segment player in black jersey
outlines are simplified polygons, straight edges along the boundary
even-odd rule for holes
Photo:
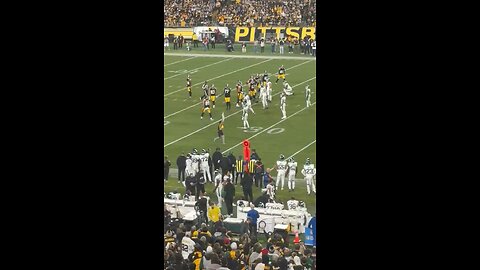
[[[189,75],[187,75],[187,85],[186,83],[187,90],[189,94],[190,99],[192,96],[192,83],[191,79]]]
[[[215,108],[216,94],[217,89],[216,88],[213,83],[212,86],[210,88],[210,101],[212,102],[213,106],[213,108]]]
[[[227,110],[230,110],[231,106],[231,90],[228,84],[227,83],[224,89],[224,96],[226,104]]]
[[[203,99],[208,98],[208,89],[209,87],[207,82],[206,80],[202,86],[203,95],[202,96],[200,99],[203,100]]]
[[[285,81],[285,77],[286,73],[284,66],[282,65],[279,69],[277,76],[277,78],[276,82],[277,84],[279,79],[283,79],[283,81]]]

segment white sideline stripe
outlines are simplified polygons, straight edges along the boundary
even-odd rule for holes
[[[273,127],[285,121],[291,117],[309,108],[306,107],[302,109],[289,116],[284,119],[281,120],[267,128],[266,128],[259,132],[255,134],[248,138],[248,140],[249,140],[267,131]],[[222,152],[223,153],[225,153],[229,151],[238,146],[242,145],[242,142],[235,144],[234,146]],[[316,102],[314,102],[311,104],[312,106],[316,104]]]
[[[314,141],[310,143],[306,146],[301,149],[290,156],[286,158],[288,159],[295,156],[297,154],[301,152],[307,148],[311,145],[315,143],[316,143],[316,138]]]
[[[227,75],[232,74],[241,70],[247,69],[254,66],[259,65],[266,62],[270,61],[273,59],[269,59],[264,61],[245,67],[231,72],[212,78],[205,80],[208,81],[215,79],[220,78]],[[164,95],[164,98],[175,93],[186,89],[184,88],[182,88]],[[204,82],[199,82],[199,83],[192,85],[192,87],[198,85],[202,84]]]
[[[164,65],[164,67],[167,66],[182,62],[187,61],[198,57],[196,56],[192,56],[194,57],[189,58],[174,62],[167,64]]]
[[[171,56],[186,56],[207,57],[217,57],[224,58],[228,57],[239,58],[244,58],[265,59],[278,59],[287,60],[285,59],[292,60],[311,60],[316,61],[316,57],[312,57],[288,56],[264,55],[266,56],[258,55],[237,55],[215,54],[193,54],[187,53],[183,54],[177,53],[164,53],[164,55]]]
[[[230,58],[217,62],[204,66],[197,68],[192,69],[192,71],[194,70],[198,70],[214,65],[227,61],[234,59],[235,58]],[[182,75],[186,75],[182,73],[178,73],[180,74],[177,74],[163,79],[165,80],[178,76]]]
[[[198,106],[198,104],[194,104],[188,107],[173,113],[166,116],[164,116],[164,120],[165,119],[169,117],[177,114],[188,109],[192,108],[196,106]],[[307,61],[302,63],[289,68],[289,69],[293,69],[294,68],[310,62],[312,61]],[[220,95],[215,96],[218,98]]]
[[[164,145],[164,148],[186,138],[207,128],[213,125],[218,123],[214,122],[210,124],[193,132],[178,139]],[[291,87],[293,88],[297,86],[308,82],[312,80],[316,79],[316,76],[314,77],[296,85]],[[226,117],[224,118],[226,119],[238,113],[242,112],[242,110],[236,111],[238,112],[233,113]],[[271,96],[275,96],[281,93],[282,92],[279,92],[273,95]],[[256,103],[251,106],[254,106],[261,103]],[[313,105],[315,103],[312,103],[312,107]]]

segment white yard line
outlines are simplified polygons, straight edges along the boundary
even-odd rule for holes
[[[311,145],[315,143],[316,143],[316,138],[315,140],[304,147],[298,151],[286,158],[288,159],[295,156],[297,154],[301,152],[307,148]]]
[[[177,114],[183,111],[187,110],[196,106],[198,106],[198,104],[194,104],[190,106],[173,113],[163,117],[165,118],[163,119],[169,118],[169,117]],[[310,62],[312,61],[306,61],[302,63],[291,67],[290,66],[289,70],[305,64]],[[217,99],[219,96],[221,95],[217,95]]]
[[[289,116],[284,119],[281,120],[267,128],[266,128],[259,132],[255,134],[248,138],[248,140],[249,140],[265,132],[279,124],[283,122],[301,112],[309,108],[306,107],[302,109]],[[232,147],[222,152],[223,153],[225,153],[231,150],[236,147],[244,145],[240,142],[238,143]],[[311,105],[313,106],[317,102],[313,102]]]
[[[164,148],[177,142],[193,135],[213,125],[217,124],[216,120],[214,120],[214,122],[204,127],[192,132],[189,134],[179,138],[171,142],[164,145]],[[291,87],[293,88],[297,86],[301,85],[310,81],[316,79],[316,76],[296,85]],[[243,111],[241,110],[231,114],[224,118],[226,119],[232,116],[241,112]],[[279,92],[271,96],[275,96],[281,93],[282,92]],[[251,106],[254,106],[261,103],[256,103]],[[311,104],[313,105],[317,102],[315,102]]]
[[[171,56],[186,56],[207,57],[218,57],[223,58],[227,57],[240,58],[244,58],[265,59],[275,59],[302,60],[309,60],[316,61],[316,57],[310,56],[312,57],[290,56],[266,55],[239,55],[217,54],[198,54],[186,53],[182,54],[176,53],[164,53],[164,55]]]
[[[190,58],[189,58],[174,62],[167,64],[164,65],[164,67],[167,66],[182,62],[190,60],[198,57],[199,56],[194,56]]]
[[[227,61],[234,59],[235,58],[230,58],[217,62],[204,66],[198,68],[194,68],[190,71],[197,70],[198,70],[211,66]],[[180,74],[177,74],[163,79],[165,80],[175,77],[182,75],[186,75],[182,73],[178,73]]]
[[[272,60],[273,59],[269,59],[264,61],[239,69],[213,78],[207,79],[205,80],[208,81],[226,76],[242,70],[247,69],[251,67],[259,65]],[[164,95],[164,98],[177,92],[185,90],[185,88],[180,88],[182,89],[179,89]],[[199,83],[192,85],[192,87],[198,85],[203,84],[203,82],[199,82]]]

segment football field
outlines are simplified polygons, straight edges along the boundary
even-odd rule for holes
[[[267,56],[255,58],[250,58],[234,55],[217,55],[213,57],[199,54],[191,55],[177,54],[164,55],[164,151],[172,164],[169,180],[165,185],[165,192],[176,191],[185,194],[184,186],[177,182],[176,165],[176,159],[182,152],[186,154],[197,148],[199,152],[203,149],[208,149],[211,156],[217,147],[225,154],[233,153],[236,158],[243,153],[242,141],[248,139],[262,160],[266,168],[273,168],[281,153],[287,158],[293,156],[298,163],[298,172],[296,178],[296,187],[294,192],[289,192],[286,178],[284,190],[277,191],[277,201],[285,202],[292,198],[305,202],[308,210],[312,215],[316,213],[315,200],[317,196],[313,193],[308,197],[304,178],[300,172],[307,157],[318,168],[316,161],[316,64],[314,58],[288,56],[273,58]],[[255,73],[263,74],[265,70],[270,74],[270,79],[273,83],[273,100],[268,109],[264,110],[261,103],[251,102],[255,114],[249,113],[250,129],[243,130],[242,109],[235,107],[236,97],[235,85],[240,79],[243,84]],[[212,109],[213,122],[206,113],[201,121],[201,107],[202,85],[206,80],[210,86],[213,83],[217,89],[216,107]],[[282,114],[280,110],[280,94],[283,87],[281,79],[276,85],[276,74],[282,64],[286,70],[286,79],[294,91],[294,95],[287,97],[287,119],[281,120]],[[217,126],[223,112],[225,116],[225,144],[220,140],[212,141],[217,135]],[[223,89],[227,83],[232,90],[232,108],[227,112],[223,96]],[[306,109],[305,88],[309,84],[312,94],[310,107]],[[186,89],[187,73],[192,79],[192,98],[190,98]],[[207,183],[205,188],[208,196],[216,202],[216,196],[212,196],[213,184]],[[242,189],[239,183],[236,187],[236,200],[243,197]],[[261,194],[260,189],[253,186],[254,199]],[[276,170],[271,175],[276,180]]]

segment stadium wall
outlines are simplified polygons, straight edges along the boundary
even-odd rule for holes
[[[267,38],[271,36],[275,36],[279,39],[281,36],[285,37],[288,35],[302,39],[308,35],[315,39],[316,27],[284,27],[278,26],[280,27],[236,27],[235,32],[235,42],[252,42],[260,37]]]

